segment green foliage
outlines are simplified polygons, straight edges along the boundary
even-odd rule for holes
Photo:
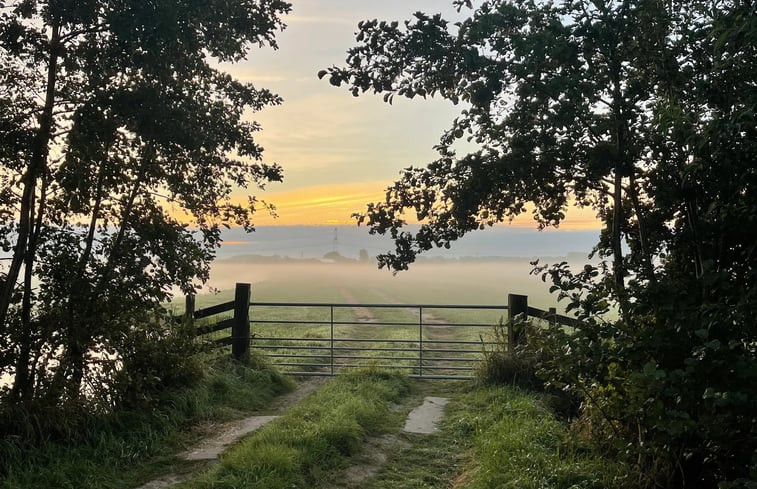
[[[188,372],[150,370],[164,365],[179,369],[179,356],[191,354],[191,347],[181,352],[158,307],[176,290],[191,293],[198,282],[205,281],[224,226],[237,225],[252,229],[252,214],[258,208],[270,207],[252,197],[242,206],[231,197],[232,188],[264,185],[281,179],[281,167],[262,161],[262,149],[253,138],[260,126],[243,115],[281,102],[279,96],[234,79],[220,69],[218,63],[242,60],[254,45],[276,46],[274,35],[284,26],[280,18],[291,6],[282,0],[156,2],[95,0],[86,2],[17,0],[3,3],[0,19],[0,180],[0,248],[12,257],[0,263],[0,374],[13,376],[13,388],[0,392],[0,402],[85,406],[91,386],[102,387],[96,373],[126,366],[119,380],[133,382],[133,399],[158,386],[184,382]],[[154,348],[146,343],[159,338]]]
[[[109,488],[134,488],[153,474],[155,464],[175,463],[171,454],[185,448],[198,434],[190,435],[189,427],[204,421],[217,422],[237,418],[243,414],[265,407],[275,395],[291,389],[292,382],[271,369],[259,369],[226,360],[215,360],[204,365],[203,374],[191,387],[164,390],[149,409],[123,409],[116,414],[90,415],[84,417],[81,411],[73,413],[48,412],[54,420],[26,419],[35,422],[43,421],[51,438],[41,445],[34,446],[29,438],[5,436],[0,443],[0,489],[17,489],[46,487]],[[10,412],[6,409],[2,417],[22,415],[20,411]],[[63,434],[60,439],[56,439],[54,429]],[[38,416],[41,412],[37,410],[32,413]]]
[[[360,450],[364,436],[386,430],[390,416],[388,403],[398,401],[408,390],[408,379],[378,370],[366,370],[351,373],[335,379],[291,409],[283,416],[244,440],[225,455],[219,465],[202,476],[178,487],[193,488],[229,488],[238,487],[276,489],[310,488],[328,472],[340,466],[344,459]]]
[[[190,386],[203,376],[204,363],[199,358],[204,346],[194,337],[194,328],[188,324],[182,324],[178,327],[168,323],[153,323],[146,327],[132,330],[121,338],[121,343],[113,349],[119,352],[119,366],[115,369],[112,382],[103,387],[103,394],[113,397],[116,401],[114,407],[131,409],[141,406],[148,407],[155,396],[159,396],[162,390]]]
[[[356,46],[348,51],[346,68],[335,67],[318,73],[335,85],[346,84],[354,96],[369,91],[392,97],[438,96],[465,105],[437,146],[440,157],[425,168],[407,168],[382,200],[357,217],[375,233],[392,235],[397,249],[378,258],[381,265],[402,271],[422,252],[524,212],[529,204],[540,227],[561,223],[570,199],[594,209],[604,225],[595,251],[603,263],[573,273],[565,263],[537,269],[583,323],[571,334],[557,327],[535,332],[531,347],[546,382],[584,398],[583,428],[598,442],[624,453],[650,476],[644,484],[695,487],[729,486],[757,476],[756,314],[757,310],[757,173],[753,167],[757,151],[757,91],[757,16],[752,2],[699,0],[686,2],[489,0],[476,5],[462,0],[454,4],[471,10],[468,18],[453,26],[439,15],[416,14],[406,23],[370,21],[360,23]],[[405,211],[425,222],[414,233],[405,229]],[[468,154],[458,154],[460,139],[474,146]]]
[[[526,392],[510,388],[491,387],[476,390],[464,396],[459,405],[453,404],[447,423],[463,437],[473,438],[474,462],[464,477],[465,483],[464,487],[472,489],[497,488],[608,488],[637,487],[631,478],[631,474],[624,465],[601,457],[589,447],[580,442],[566,427],[555,418],[545,402]]]
[[[623,320],[607,324],[588,322],[573,331],[558,327],[530,330],[528,350],[542,358],[539,373],[549,386],[574,393],[583,399],[583,411],[577,427],[606,448],[625,454],[629,460],[636,461],[653,482],[674,487],[685,483],[686,477],[706,486],[722,481],[756,477],[755,414],[757,404],[751,387],[757,380],[757,363],[752,352],[736,339],[742,334],[737,323],[731,322],[734,330],[715,333],[728,340],[712,338],[707,328],[697,328],[699,305],[691,304],[687,311],[670,308],[667,327],[661,327],[649,314],[633,316],[631,324]],[[657,305],[686,303],[691,298],[679,297],[687,294],[679,290],[658,300]],[[729,322],[730,318],[712,317],[711,331]]]

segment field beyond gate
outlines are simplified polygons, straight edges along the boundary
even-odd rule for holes
[[[499,342],[506,340],[509,346],[520,340],[508,326],[510,318],[521,315],[553,320],[566,324],[575,320],[554,314],[554,310],[546,311],[530,307],[526,296],[509,294],[507,305],[419,304],[288,302],[250,302],[250,284],[236,284],[235,300],[194,311],[194,298],[187,297],[186,316],[196,320],[234,310],[234,317],[196,328],[198,335],[213,334],[218,346],[231,346],[233,357],[242,358],[255,349],[282,370],[292,375],[314,376],[331,376],[356,368],[369,366],[400,370],[412,377],[443,379],[470,379],[483,357],[485,349],[495,344],[495,325],[501,325]],[[219,331],[231,328],[231,336],[220,336]]]

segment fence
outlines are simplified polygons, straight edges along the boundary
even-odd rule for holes
[[[509,348],[525,340],[519,330],[510,327],[510,320],[518,316],[539,318],[574,327],[576,320],[556,314],[555,308],[546,311],[528,306],[528,296],[509,294],[507,305],[358,304],[346,303],[293,303],[251,302],[251,285],[236,284],[234,300],[195,311],[194,296],[187,296],[185,317],[198,320],[233,311],[233,317],[196,328],[198,336],[231,329],[230,335],[213,340],[217,346],[231,346],[231,355],[237,359],[248,358],[252,349],[258,350],[275,364],[290,369],[291,375],[335,375],[348,369],[369,365],[407,371],[412,378],[470,379],[477,364],[483,358],[483,348],[494,343],[485,339],[482,331],[490,331],[494,322],[441,320],[433,316],[439,311],[506,311],[508,320],[506,324]],[[345,311],[368,310],[389,311],[396,316],[399,310],[405,317],[411,315],[418,319],[389,320],[376,317],[344,318]],[[403,338],[376,336],[377,331],[386,332],[401,329]],[[294,319],[287,318],[292,310],[303,310],[314,316]],[[271,310],[275,316],[266,319],[260,311]],[[250,307],[255,311],[255,319],[250,319]],[[304,333],[317,330],[317,334],[308,336]],[[254,335],[251,331],[251,324],[257,327]],[[347,328],[349,335],[339,335]]]

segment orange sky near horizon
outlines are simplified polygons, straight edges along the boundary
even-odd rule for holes
[[[258,196],[267,202],[275,205],[278,217],[274,218],[263,211],[257,213],[254,217],[255,226],[266,226],[307,225],[324,226],[355,225],[356,221],[350,216],[355,212],[362,212],[368,203],[384,200],[384,190],[391,182],[376,182],[354,182],[318,185],[292,190],[265,192]],[[601,222],[597,219],[593,210],[573,206],[568,209],[566,218],[560,226],[559,230],[597,230],[601,228]],[[514,219],[510,225],[523,228],[535,228],[536,224],[528,211]],[[418,222],[413,216],[408,215],[408,222],[414,224]]]

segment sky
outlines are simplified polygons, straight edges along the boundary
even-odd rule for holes
[[[284,18],[288,27],[277,36],[278,50],[267,48],[252,50],[246,61],[222,67],[238,78],[278,93],[284,100],[283,104],[248,116],[263,125],[257,141],[265,148],[265,161],[279,163],[284,168],[284,183],[269,184],[265,192],[254,192],[260,198],[277,206],[278,219],[259,213],[255,219],[256,225],[326,225],[355,224],[350,214],[364,209],[367,202],[383,199],[385,188],[395,180],[401,170],[409,166],[424,166],[438,157],[433,146],[461,109],[442,99],[395,99],[392,105],[384,103],[381,96],[367,93],[355,98],[344,88],[332,87],[327,79],[319,80],[316,72],[331,66],[344,64],[347,50],[355,44],[354,35],[359,21],[369,19],[401,21],[410,18],[413,12],[440,13],[449,20],[461,19],[449,0],[292,0],[292,13]],[[561,229],[598,229],[599,225],[590,210],[572,210]],[[535,226],[528,216],[513,222],[517,226]],[[245,201],[247,192],[238,189],[235,196]]]

